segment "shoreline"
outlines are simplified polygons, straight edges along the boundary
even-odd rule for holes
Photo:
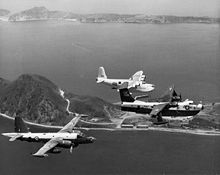
[[[87,128],[81,127],[76,129],[78,129],[78,130],[82,129],[83,130],[88,130],[113,131],[152,131],[169,132],[174,133],[191,134],[195,135],[210,136],[220,136],[220,131],[212,130],[193,129],[188,129],[170,128],[155,127],[141,128]],[[64,128],[61,126],[52,126],[40,124],[30,122],[26,121],[25,121],[26,123],[31,125],[44,127],[47,128],[59,129]],[[14,120],[14,118],[2,113],[0,113],[0,117],[1,116],[8,119],[13,120]]]

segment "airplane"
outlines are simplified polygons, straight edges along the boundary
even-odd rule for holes
[[[86,137],[82,132],[75,130],[73,130],[75,126],[79,119],[80,119],[81,115],[79,115],[75,117],[67,124],[60,130],[56,133],[31,133],[25,124],[22,118],[20,117],[15,117],[15,132],[9,133],[2,133],[3,137],[4,136],[10,137],[9,141],[13,141],[18,140],[22,141],[35,142],[41,142],[45,143],[36,153],[31,155],[38,157],[46,157],[49,155],[45,153],[55,153],[53,154],[61,153],[61,150],[57,148],[68,148],[70,149],[70,153],[72,153],[73,148],[77,147],[79,144],[83,144],[92,143],[96,140],[94,137]]]
[[[99,67],[98,73],[98,77],[96,79],[96,83],[102,83],[108,85],[112,87],[112,89],[117,89],[117,90],[126,83],[128,89],[135,90],[142,92],[149,92],[155,89],[154,85],[153,84],[149,84],[145,82],[146,75],[143,75],[143,71],[139,71],[134,74],[131,78],[127,79],[111,79],[107,78],[104,67]]]
[[[204,108],[202,104],[196,104],[191,100],[185,99],[187,100],[183,101],[182,100],[181,94],[178,95],[174,89],[174,86],[171,86],[167,92],[162,96],[153,102],[139,101],[139,96],[134,98],[126,87],[119,90],[120,91],[121,105],[120,103],[121,109],[122,111],[137,112],[135,113],[148,114],[152,118],[156,118],[158,121],[153,123],[159,125],[164,124],[168,123],[167,121],[162,118],[162,116],[183,117],[188,117],[193,116],[199,113]]]

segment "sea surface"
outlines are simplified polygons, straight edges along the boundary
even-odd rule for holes
[[[178,133],[151,131],[83,131],[88,135],[96,137],[97,141],[93,144],[81,145],[73,150],[73,154],[70,154],[68,149],[63,151],[61,154],[51,154],[46,159],[33,157],[29,154],[36,152],[42,145],[41,143],[32,143],[17,141],[10,143],[6,137],[0,136],[0,175],[30,175],[28,174],[37,175],[49,175],[86,174],[185,174],[203,174],[207,175],[212,174],[220,174],[220,168],[219,164],[220,160],[220,154],[219,150],[220,140],[220,136],[203,136]],[[0,116],[0,133],[13,131],[13,121]]]
[[[96,84],[95,80],[99,66],[104,66],[109,78],[125,78],[129,77],[138,70],[143,70],[147,77],[147,81],[156,85],[156,89],[151,96],[157,96],[172,84],[176,84],[176,89],[181,92],[183,98],[188,98],[198,101],[220,101],[220,44],[219,25],[213,24],[166,24],[162,25],[150,24],[143,25],[137,24],[85,24],[62,21],[37,21],[33,22],[20,22],[14,23],[0,22],[0,77],[11,80],[15,79],[20,75],[25,73],[39,74],[45,76],[63,89],[78,94],[97,96],[111,102],[119,101],[119,96],[117,91],[112,90],[108,87]],[[69,154],[68,150],[64,150],[62,154],[52,155],[45,159],[34,158],[29,154],[35,152],[43,145],[17,141],[9,143],[8,138],[0,136],[0,175],[53,174],[141,174],[220,174],[220,146],[220,136],[204,136],[176,133],[153,131],[86,131],[86,134],[96,137],[97,141],[93,144],[81,145],[73,151],[73,154]],[[0,116],[0,133],[13,131],[13,122]]]
[[[183,98],[188,98],[198,101],[220,101],[220,42],[220,28],[218,24],[165,24],[161,25],[153,24],[84,24],[75,22],[63,21],[35,21],[33,22],[19,22],[15,23],[5,22],[0,22],[0,77],[12,80],[16,79],[20,75],[26,73],[31,73],[43,75],[65,90],[78,94],[84,94],[97,96],[111,102],[119,101],[119,96],[117,92],[105,86],[96,84],[95,80],[99,66],[104,66],[108,77],[111,78],[128,78],[134,73],[139,70],[143,70],[147,77],[147,81],[156,85],[156,89],[151,96],[158,96],[166,90],[170,85],[175,84],[177,91],[181,92]]]

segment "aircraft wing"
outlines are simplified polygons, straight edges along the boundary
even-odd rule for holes
[[[155,105],[152,110],[150,114],[150,116],[158,116],[158,114],[166,108],[169,104],[170,103],[162,103],[164,104]]]
[[[145,77],[145,75],[143,75],[143,71],[139,71],[137,72],[129,79],[133,82],[129,83],[128,88],[128,89],[132,87],[134,87],[140,85],[141,82],[144,81]]]
[[[130,79],[134,81],[142,81],[142,79],[143,71],[139,71],[135,73]]]
[[[67,124],[58,132],[60,133],[67,132],[71,133],[73,130],[75,126],[81,117],[81,115],[79,115],[75,117]]]
[[[17,135],[9,139],[9,141],[14,141],[19,138],[23,136],[21,134],[17,134]]]
[[[50,150],[57,146],[58,145],[61,140],[62,142],[62,138],[52,138],[52,139],[48,141],[48,142],[44,144],[44,146],[39,149],[34,155],[33,153],[33,156],[40,157],[45,157],[49,155],[45,154]]]

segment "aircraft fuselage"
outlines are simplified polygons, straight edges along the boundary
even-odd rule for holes
[[[161,111],[162,116],[193,116],[200,112],[201,108],[201,105],[190,104],[183,102],[179,102],[172,106],[170,106]],[[122,111],[126,111],[138,113],[145,114],[150,114],[152,110],[155,105],[163,104],[163,102],[150,102],[136,101],[131,103],[129,102],[123,102],[121,105],[121,109]]]
[[[3,133],[3,135],[12,138],[17,137],[16,139],[18,140],[32,142],[41,142],[45,143],[51,139],[54,138],[62,138],[62,140],[66,141],[70,141],[71,143],[80,144],[92,143],[92,137],[87,137],[81,136],[77,133]],[[59,145],[62,145],[62,141],[61,144]]]

